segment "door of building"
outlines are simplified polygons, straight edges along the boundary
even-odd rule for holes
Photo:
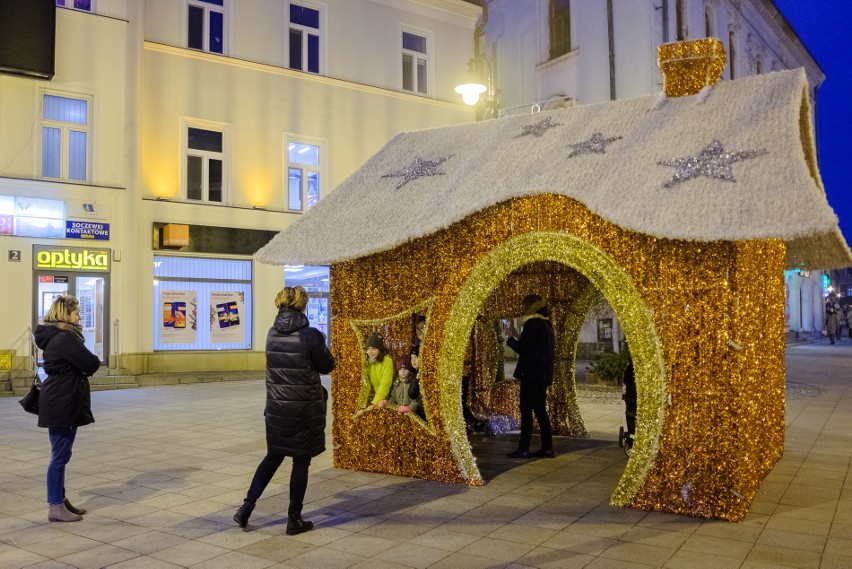
[[[78,299],[80,306],[80,322],[86,346],[89,350],[100,358],[103,363],[108,363],[109,353],[109,299],[110,283],[109,250],[42,247],[37,245],[34,249],[36,261],[33,283],[33,329],[43,321],[55,299],[61,295],[71,295]]]
[[[109,334],[107,313],[108,309],[107,295],[109,276],[101,274],[72,274],[50,271],[38,271],[35,296],[36,304],[34,315],[36,325],[42,323],[53,302],[58,296],[67,294],[77,298],[80,305],[80,320],[86,347],[106,364],[109,352],[108,341]]]

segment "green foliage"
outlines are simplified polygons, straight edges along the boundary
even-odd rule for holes
[[[622,354],[614,353],[603,353],[600,357],[593,365],[593,370],[602,380],[610,382],[622,382],[624,372],[627,366],[627,360]]]

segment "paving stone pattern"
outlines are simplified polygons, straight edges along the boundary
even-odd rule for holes
[[[18,405],[16,398],[0,398],[0,568],[67,568],[370,568],[619,568],[852,568],[852,345],[822,342],[789,347],[786,455],[767,478],[746,520],[737,524],[608,506],[608,499],[627,461],[616,442],[624,411],[618,392],[592,393],[580,389],[580,406],[592,435],[588,440],[558,439],[556,459],[509,461],[503,456],[516,445],[516,435],[472,436],[471,443],[488,484],[481,487],[459,486],[332,468],[330,451],[313,460],[304,516],[317,524],[316,530],[294,537],[285,536],[289,467],[288,460],[258,505],[246,532],[235,526],[231,519],[265,450],[262,413],[265,393],[260,381],[168,386],[93,393],[96,423],[80,430],[66,478],[70,500],[90,511],[81,523],[47,523],[44,480],[49,451],[47,435]]]

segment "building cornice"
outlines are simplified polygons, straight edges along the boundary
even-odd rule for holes
[[[814,88],[819,87],[825,79],[825,74],[813,56],[808,50],[793,28],[771,0],[751,0],[750,5],[775,33],[783,49],[787,51],[798,63],[802,63],[807,75],[810,85]]]
[[[431,15],[425,11],[420,13],[427,15],[435,16],[434,11],[438,11],[451,18],[443,20],[453,23],[459,24],[458,17],[460,16],[468,19],[467,27],[473,28],[482,11],[481,7],[463,0],[369,0],[375,3],[382,4],[403,11],[412,11],[412,9],[418,7],[427,9],[433,12]]]
[[[462,103],[442,100],[406,93],[390,89],[299,71],[251,61],[153,42],[144,41],[144,51],[165,54],[248,70],[331,87],[350,90],[422,104],[449,110],[458,110],[466,107]]]

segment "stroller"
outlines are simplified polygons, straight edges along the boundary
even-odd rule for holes
[[[625,418],[627,426],[626,431],[624,426],[619,427],[619,447],[623,449],[628,458],[631,455],[635,432],[637,404],[637,399],[635,379],[635,375],[632,361],[630,361],[624,373],[624,377],[622,399],[625,403]]]

